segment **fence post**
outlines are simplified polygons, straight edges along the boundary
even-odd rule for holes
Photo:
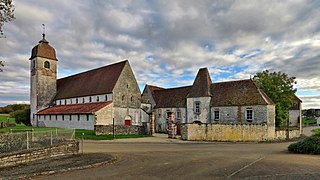
[[[29,149],[29,136],[28,131],[26,131],[27,135],[27,143],[26,141],[27,145],[27,149]]]
[[[53,134],[51,129],[50,131],[50,141],[51,147],[53,144]]]
[[[32,127],[32,142],[34,142],[34,129]]]
[[[83,143],[84,137],[84,133],[82,133],[82,149],[81,147],[82,151],[82,155],[83,153]]]

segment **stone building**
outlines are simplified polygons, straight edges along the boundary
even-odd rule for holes
[[[199,70],[193,85],[189,86],[166,89],[149,85],[146,85],[142,95],[142,105],[148,108],[149,113],[154,112],[155,122],[155,127],[157,132],[166,132],[168,127],[167,126],[170,114],[174,113],[175,123],[179,124],[192,123],[237,123],[260,124],[265,124],[274,125],[275,119],[275,105],[272,101],[262,90],[258,88],[252,80],[246,80],[212,83],[209,72],[206,67]]]
[[[289,107],[289,126],[293,126],[298,127],[302,126],[301,116],[302,118],[301,112],[302,108],[301,106],[302,100],[300,99],[296,96],[294,96],[293,100],[294,100],[296,104],[291,107],[290,109]]]
[[[58,61],[56,57],[55,49],[51,47],[43,34],[43,39],[32,49],[31,58],[31,90],[30,94],[31,112],[31,125],[36,126],[87,129],[94,129],[94,125],[110,125],[114,123],[116,125],[124,125],[128,126],[141,124],[141,93],[134,75],[128,60],[109,65],[77,74],[65,78],[57,79],[57,65]]]

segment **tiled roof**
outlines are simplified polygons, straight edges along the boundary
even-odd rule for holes
[[[231,81],[227,82],[215,83],[211,84],[211,91],[212,97],[211,102],[211,106],[215,107],[224,106],[233,106],[256,105],[263,105],[274,104],[270,98],[261,90],[256,86],[252,80],[241,80],[239,81]]]
[[[200,69],[199,69],[198,73],[190,91],[187,97],[189,98],[196,97],[209,97],[211,96],[210,91],[210,86],[212,82],[211,81],[210,75],[207,68],[202,68]]]
[[[288,109],[290,110],[300,110],[300,105],[302,102],[302,100],[295,95],[294,94],[293,100],[297,103]]]
[[[74,75],[64,78],[58,79],[57,84],[57,93],[54,99],[61,99],[86,96],[111,93],[125,65],[128,61],[127,60],[121,62],[102,67]]]
[[[58,115],[77,114],[91,114],[107,106],[113,102],[111,101],[107,101],[109,102],[99,102],[89,103],[77,104],[63,105],[50,107],[40,111],[40,112],[36,113],[39,115]]]
[[[182,87],[169,89],[157,90],[154,91],[154,95],[156,103],[156,108],[179,108],[186,107],[186,98],[191,88],[191,86],[185,86],[187,87]]]
[[[141,95],[141,99],[142,103],[149,103],[149,98],[150,98],[148,93],[145,94],[145,90],[146,92],[149,88],[152,97],[154,100],[154,91],[157,90],[163,90],[164,88],[159,87],[146,84],[146,86],[145,86],[143,94]]]
[[[50,59],[57,60],[55,50],[54,48],[50,46],[48,41],[46,41],[43,37],[43,39],[39,41],[39,44],[35,46],[32,50],[30,60],[36,57],[41,57]]]

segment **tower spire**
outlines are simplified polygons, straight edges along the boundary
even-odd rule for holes
[[[45,38],[45,24],[42,24],[43,30],[42,36],[42,40],[39,41],[39,43],[49,43]]]

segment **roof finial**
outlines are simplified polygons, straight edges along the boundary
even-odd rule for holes
[[[42,24],[43,28],[43,34],[42,35],[44,40],[45,38],[45,24]]]
[[[39,41],[39,43],[48,43],[48,42],[45,38],[45,24],[42,24],[43,28],[42,38],[43,36],[42,40]]]

